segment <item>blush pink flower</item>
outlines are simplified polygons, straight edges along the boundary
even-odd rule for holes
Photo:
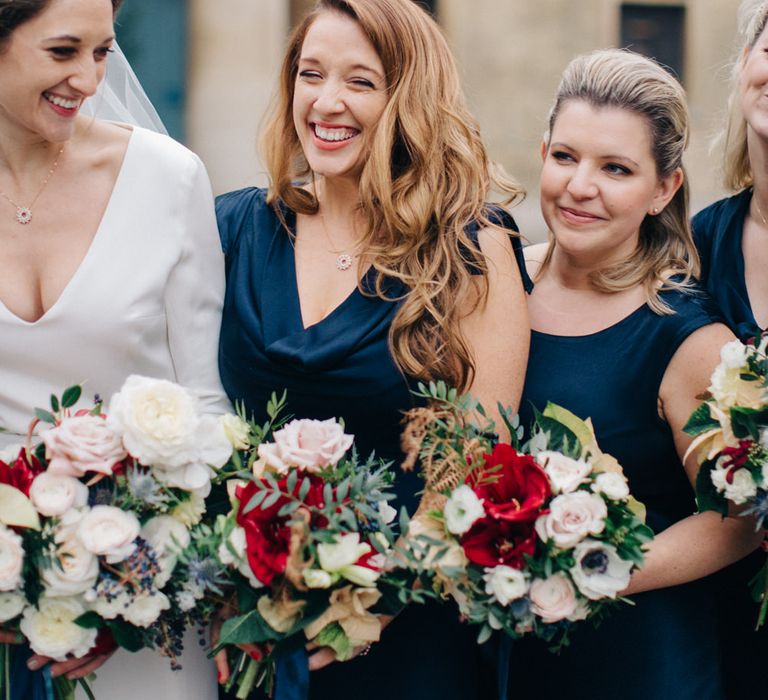
[[[259,456],[266,465],[278,473],[283,474],[293,467],[315,473],[338,462],[353,443],[353,436],[344,433],[342,426],[332,418],[324,421],[309,419],[298,419],[292,421],[273,435],[274,442],[261,444],[258,449]]]
[[[45,432],[41,436],[46,448],[46,456],[49,462],[48,472],[55,475],[80,477],[89,472],[111,475],[115,466],[128,456],[119,436],[110,428],[103,417],[87,414],[64,418],[59,425]]]

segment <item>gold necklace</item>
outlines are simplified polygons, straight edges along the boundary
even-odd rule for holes
[[[52,165],[42,183],[37,193],[29,205],[25,207],[16,203],[11,197],[4,192],[0,191],[0,195],[16,208],[15,217],[16,221],[20,224],[25,225],[31,222],[32,218],[32,208],[42,193],[57,168],[61,156],[64,150],[64,145],[59,150]]]
[[[326,238],[330,246],[329,252],[336,255],[335,261],[335,265],[338,270],[343,272],[351,268],[354,260],[354,255],[344,250],[338,250],[334,249],[334,244],[328,232],[323,214],[319,213],[323,230]]]
[[[753,191],[752,201],[754,202],[757,211],[761,219],[764,226],[768,229],[768,223],[765,218],[759,206],[755,192]]]

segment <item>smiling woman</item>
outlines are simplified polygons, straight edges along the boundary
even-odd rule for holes
[[[172,140],[140,128],[96,120],[80,113],[85,102],[94,95],[106,72],[114,36],[113,19],[121,0],[0,0],[0,338],[0,446],[21,442],[35,407],[45,405],[51,393],[87,379],[88,393],[111,396],[132,372],[172,380],[192,387],[211,411],[226,406],[215,363],[223,288],[223,263],[217,237],[210,185],[200,159]],[[166,699],[215,697],[213,668],[196,645],[191,645],[188,671],[172,677],[167,662],[149,650],[101,668],[95,692],[112,700],[154,695],[160,686]],[[109,656],[103,648],[51,666],[53,673],[79,678],[100,667]],[[39,667],[50,660],[33,656],[29,664]]]

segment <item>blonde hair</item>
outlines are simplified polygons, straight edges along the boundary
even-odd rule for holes
[[[737,192],[753,185],[753,176],[748,154],[747,131],[747,123],[741,108],[740,99],[740,80],[744,62],[764,30],[768,19],[768,3],[763,0],[745,0],[740,5],[738,17],[738,30],[741,41],[732,69],[732,87],[728,102],[728,115],[725,127],[717,140],[722,143],[724,156],[723,167],[724,185],[729,191]]]
[[[474,361],[459,324],[466,309],[461,300],[473,298],[472,268],[487,273],[486,263],[464,229],[474,221],[482,227],[495,225],[489,219],[485,201],[492,187],[506,195],[505,204],[523,194],[521,188],[490,163],[476,124],[466,106],[456,66],[444,37],[431,17],[411,0],[321,0],[291,35],[280,75],[279,90],[260,142],[270,178],[269,203],[283,203],[294,212],[316,214],[320,205],[312,192],[296,183],[313,178],[291,118],[294,87],[302,43],[314,20],[323,12],[338,12],[355,20],[378,53],[387,75],[388,102],[369,140],[370,152],[361,173],[358,208],[364,224],[363,255],[371,260],[376,273],[375,294],[383,299],[386,278],[399,279],[408,290],[391,324],[389,339],[393,359],[404,374],[419,379],[441,378],[465,389],[474,375]],[[482,275],[476,305],[486,300],[487,276]]]
[[[591,274],[590,281],[595,289],[608,293],[622,291],[640,284],[644,286],[647,304],[658,314],[667,314],[672,312],[658,294],[662,289],[687,288],[699,272],[699,260],[691,234],[688,209],[688,181],[681,161],[689,138],[688,113],[685,92],[677,80],[656,62],[630,51],[618,49],[607,49],[580,56],[573,60],[564,71],[549,118],[548,142],[556,121],[564,105],[569,101],[581,100],[596,108],[609,107],[629,110],[644,118],[650,130],[652,153],[659,178],[671,176],[678,168],[683,169],[683,182],[668,205],[658,215],[646,215],[641,225],[638,247],[628,258]],[[550,262],[555,242],[552,238],[541,271]]]

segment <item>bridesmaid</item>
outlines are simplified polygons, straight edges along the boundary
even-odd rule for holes
[[[768,247],[765,240],[768,235],[768,106],[765,95],[768,78],[768,30],[768,2],[749,0],[740,7],[741,53],[735,63],[729,117],[723,137],[725,149],[724,180],[725,188],[735,194],[712,204],[693,218],[693,233],[702,263],[701,280],[718,304],[728,325],[741,340],[745,341],[768,328]],[[754,671],[768,656],[768,628],[754,632],[757,607],[750,594],[749,583],[765,561],[765,553],[757,552],[719,577],[719,618],[726,684],[729,698],[760,697],[765,694],[764,683]]]
[[[549,119],[549,131],[542,147],[541,209],[552,235],[549,243],[526,249],[526,261],[537,285],[529,301],[533,340],[521,409],[523,425],[531,424],[531,404],[542,408],[549,399],[593,420],[600,446],[623,464],[633,494],[647,506],[649,524],[658,535],[648,549],[646,566],[635,574],[626,592],[636,605],[617,608],[596,628],[588,625],[574,633],[573,644],[556,657],[534,639],[514,646],[511,697],[561,698],[566,683],[570,696],[610,700],[702,700],[722,698],[712,596],[702,578],[745,555],[758,545],[749,522],[712,513],[696,514],[692,485],[697,471],[695,460],[681,461],[690,440],[681,430],[719,359],[719,348],[733,336],[711,308],[708,298],[692,286],[699,267],[687,219],[688,188],[681,161],[688,138],[688,117],[684,91],[674,78],[651,60],[626,51],[604,50],[576,58],[565,70]]]
[[[466,109],[453,59],[435,22],[412,0],[322,0],[291,36],[280,76],[279,95],[261,140],[271,183],[267,190],[250,188],[222,196],[216,206],[226,260],[227,284],[220,348],[220,368],[226,391],[261,419],[271,391],[287,388],[290,413],[313,418],[343,417],[362,455],[371,451],[398,464],[401,414],[415,403],[410,391],[418,380],[442,379],[474,394],[490,407],[498,401],[517,407],[522,386],[529,336],[519,245],[508,213],[485,204],[491,185],[513,199],[521,191],[503,175],[492,173],[476,124]],[[339,665],[328,648],[311,655],[311,698],[356,698],[363,695],[369,700],[488,699],[494,673],[481,675],[474,633],[460,626],[455,609],[427,606],[405,611],[392,622],[367,656]],[[401,501],[412,512],[417,504],[418,478],[399,474],[396,488]],[[221,663],[221,680],[229,673]]]

